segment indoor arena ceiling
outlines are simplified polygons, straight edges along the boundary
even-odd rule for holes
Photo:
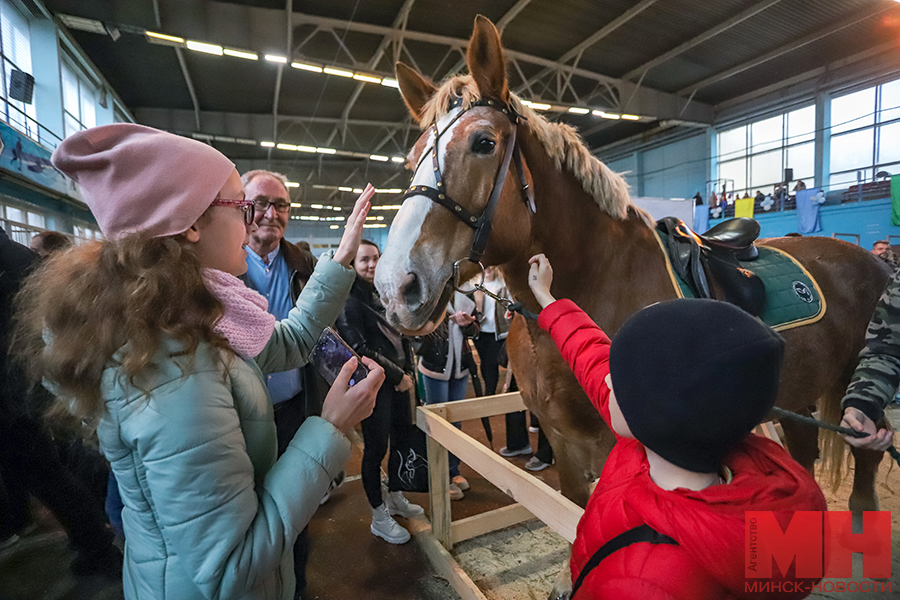
[[[900,2],[883,0],[537,0],[45,0],[139,122],[210,141],[245,169],[270,166],[302,185],[305,199],[347,207],[353,199],[352,189],[370,180],[382,189],[403,188],[408,180],[402,165],[390,159],[404,154],[418,134],[392,82],[394,61],[402,60],[437,81],[465,69],[464,52],[476,13],[484,14],[499,27],[507,53],[511,89],[534,103],[549,104],[548,117],[575,125],[594,149],[673,123],[687,126],[712,123],[718,111],[759,91],[823,72],[834,66],[900,50]],[[398,197],[385,193],[382,204]]]

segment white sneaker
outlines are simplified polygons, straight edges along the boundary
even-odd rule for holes
[[[385,503],[391,516],[396,515],[407,518],[424,514],[424,510],[421,506],[409,502],[400,491],[388,493],[385,499]]]
[[[385,503],[383,503],[378,507],[372,509],[373,518],[370,530],[372,534],[383,539],[388,542],[394,544],[403,544],[410,540],[410,535],[408,531],[400,525],[390,516],[389,511]]]
[[[465,498],[463,491],[454,483],[449,484],[449,497],[451,501],[461,500]]]

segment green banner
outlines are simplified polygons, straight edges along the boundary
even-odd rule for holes
[[[900,175],[893,175],[891,179],[891,193],[892,205],[891,224],[894,226],[900,226]]]

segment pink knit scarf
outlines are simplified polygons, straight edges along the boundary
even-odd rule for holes
[[[224,305],[225,314],[214,327],[215,331],[225,337],[234,351],[243,358],[253,358],[259,354],[271,338],[276,320],[274,316],[267,312],[268,302],[263,296],[248,287],[237,277],[219,270],[204,268],[201,273],[207,289]]]

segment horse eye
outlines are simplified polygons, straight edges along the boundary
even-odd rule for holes
[[[490,154],[493,152],[495,145],[495,141],[489,138],[479,138],[474,141],[472,145],[472,152],[476,154],[480,154],[485,155]]]

